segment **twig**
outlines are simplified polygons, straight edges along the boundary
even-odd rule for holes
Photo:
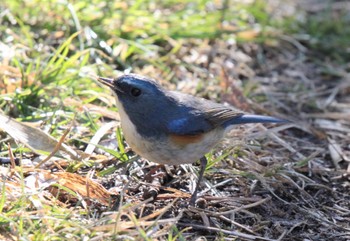
[[[254,231],[243,225],[226,217],[222,215],[219,215],[218,217],[223,220],[232,224],[238,227],[243,229],[248,232],[253,234],[257,234]]]
[[[233,235],[241,238],[245,238],[251,240],[261,240],[272,241],[276,241],[276,239],[272,239],[259,236],[252,235],[246,234],[236,231],[232,231],[214,227],[208,227],[201,225],[190,223],[185,223],[179,222],[178,225],[183,226],[190,226],[194,228],[212,231],[220,233],[228,234],[229,235]]]
[[[14,157],[13,152],[12,152],[10,143],[8,143],[8,148],[11,165],[11,167],[13,170],[16,166]]]
[[[66,130],[57,143],[53,151],[43,160],[36,165],[35,168],[38,168],[45,163],[51,159],[56,153],[56,152],[60,150],[60,148],[64,141],[66,136],[67,136],[71,129],[73,125],[73,122],[72,122],[67,130]]]
[[[266,202],[271,200],[271,197],[270,196],[264,199],[262,199],[254,203],[249,204],[245,205],[242,206],[232,210],[222,212],[216,214],[220,215],[225,215],[233,213],[240,211],[244,209],[247,209],[258,206]]]

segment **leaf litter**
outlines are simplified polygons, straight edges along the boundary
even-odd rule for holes
[[[78,204],[96,214],[97,220],[89,223],[89,227],[98,233],[96,239],[119,234],[126,238],[137,237],[143,229],[146,236],[161,240],[168,236],[174,224],[184,237],[194,239],[204,236],[209,240],[223,234],[227,239],[256,240],[350,240],[350,145],[349,102],[350,84],[346,66],[338,67],[337,75],[325,74],[325,67],[312,62],[312,51],[304,48],[296,39],[286,39],[284,45],[232,44],[222,40],[216,40],[211,43],[192,40],[177,53],[196,70],[184,70],[182,66],[174,67],[175,77],[184,80],[176,87],[185,92],[193,92],[193,83],[205,81],[206,88],[198,88],[195,94],[228,102],[249,112],[273,115],[281,114],[294,122],[280,126],[253,124],[236,127],[213,153],[214,158],[229,152],[227,158],[214,164],[206,173],[197,207],[188,207],[189,194],[193,191],[196,178],[191,169],[198,169],[187,165],[157,171],[151,176],[158,179],[157,184],[142,181],[154,165],[126,150],[128,157],[136,161],[125,163],[102,151],[103,155],[95,155],[93,146],[100,140],[105,139],[112,142],[115,137],[108,124],[102,125],[102,130],[96,132],[95,139],[89,146],[85,163],[95,158],[96,165],[93,170],[88,164],[77,173],[66,172],[59,162],[63,160],[70,164],[74,159],[83,160],[75,155],[65,158],[59,157],[52,151],[64,145],[64,140],[57,141],[45,133],[28,127],[3,115],[0,128],[17,141],[27,146],[37,155],[42,155],[41,150],[52,155],[53,165],[44,165],[39,168],[12,165],[0,168],[6,200],[5,209],[11,207],[11,202],[25,193],[33,196],[32,201],[34,207],[39,210],[43,203],[70,207]],[[156,78],[163,75],[152,67],[138,73],[151,75]],[[107,110],[87,106],[102,113],[106,120],[116,118]],[[144,191],[155,187],[156,193],[154,198],[144,198]],[[98,175],[111,166],[117,167],[111,175]],[[21,179],[22,172],[25,176],[24,189]],[[220,49],[230,49],[230,51],[216,51]],[[77,153],[76,149],[68,153]]]

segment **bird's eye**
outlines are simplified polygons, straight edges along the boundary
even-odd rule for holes
[[[131,95],[135,97],[137,97],[141,94],[141,90],[137,88],[132,88],[131,91]]]

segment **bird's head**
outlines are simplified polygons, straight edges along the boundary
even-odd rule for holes
[[[142,110],[145,111],[150,108],[158,106],[158,104],[164,100],[161,99],[165,97],[164,89],[154,80],[137,75],[133,74],[128,74],[117,78],[113,79],[101,77],[98,78],[99,82],[105,85],[110,87],[116,95],[119,102],[123,105],[124,109],[128,108],[132,108],[132,111]]]

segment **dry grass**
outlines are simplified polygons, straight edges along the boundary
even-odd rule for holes
[[[38,240],[62,239],[123,240],[192,240],[205,238],[209,240],[350,240],[350,234],[350,118],[350,89],[349,64],[329,58],[305,43],[295,34],[286,35],[272,30],[275,38],[259,42],[234,42],[227,38],[200,39],[196,38],[168,40],[167,46],[178,46],[178,50],[163,58],[167,69],[155,62],[134,65],[134,72],[158,79],[169,88],[229,103],[248,112],[278,116],[291,120],[293,124],[277,125],[248,124],[234,129],[219,147],[207,156],[210,161],[200,193],[201,197],[196,207],[188,207],[188,200],[196,182],[195,167],[186,165],[156,170],[150,179],[153,164],[135,156],[123,141],[121,133],[115,129],[119,122],[119,117],[102,105],[111,108],[114,98],[101,89],[95,93],[96,83],[91,83],[91,91],[83,91],[75,96],[66,96],[63,105],[66,111],[63,119],[57,113],[36,128],[54,124],[63,128],[52,128],[51,134],[63,137],[70,131],[65,143],[73,147],[83,161],[75,161],[68,157],[53,157],[43,161],[37,157],[43,154],[23,148],[2,132],[2,143],[10,143],[2,161],[10,163],[0,168],[1,180],[0,215],[0,240],[18,240],[23,237]],[[4,80],[21,78],[20,70],[0,67],[0,75]],[[2,108],[14,116],[23,110],[2,104]],[[241,35],[253,40],[261,34],[254,31],[242,31]],[[114,73],[109,68],[102,64],[99,70],[107,75]],[[31,167],[15,166],[19,159],[28,161]],[[312,4],[303,14],[316,14]],[[333,15],[339,14],[338,2],[334,4]],[[79,115],[66,114],[72,107]],[[55,151],[59,150],[64,138],[55,145]],[[52,87],[47,90],[51,93],[60,92]],[[95,54],[94,58],[103,58],[102,54]],[[10,87],[3,93],[11,93]],[[326,7],[318,3],[317,8]]]

